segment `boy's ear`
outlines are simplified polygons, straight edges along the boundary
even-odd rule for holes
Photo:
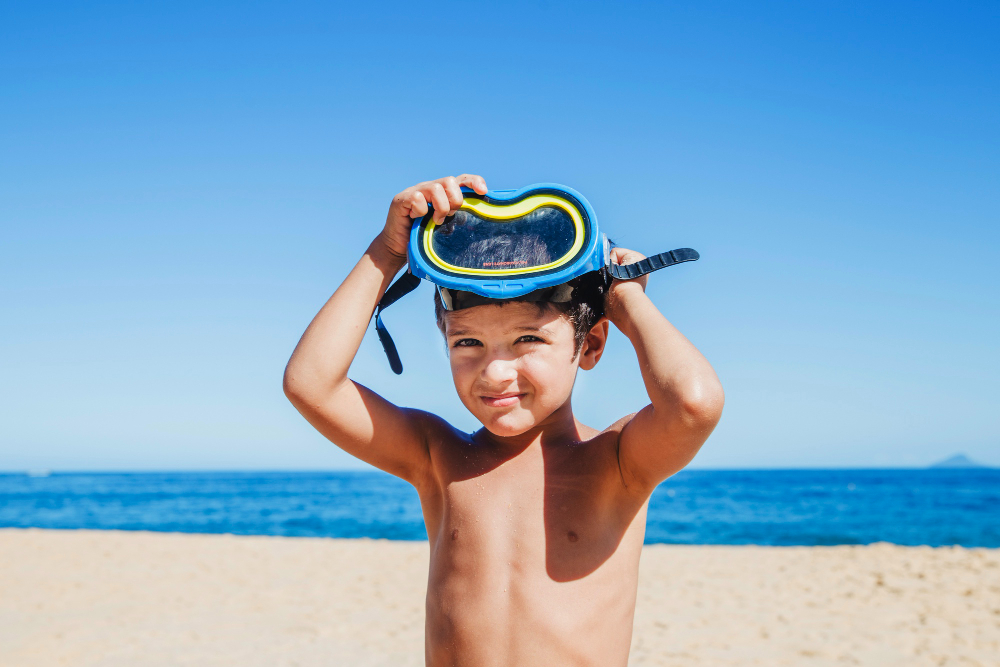
[[[603,354],[605,349],[609,331],[609,320],[602,317],[592,328],[588,333],[581,347],[579,355],[579,367],[584,370],[589,370],[595,367]]]

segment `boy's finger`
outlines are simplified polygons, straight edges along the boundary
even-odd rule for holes
[[[488,190],[485,181],[481,176],[470,174],[462,174],[456,178],[459,184],[459,185],[469,187],[479,194],[486,194]]]
[[[422,217],[428,213],[428,205],[423,193],[418,190],[412,193],[409,200],[410,206],[409,217],[414,219]]]
[[[645,256],[635,251],[620,247],[614,247],[611,253],[613,259],[620,265],[635,263],[645,258]]]
[[[464,200],[458,180],[454,177],[450,177],[441,180],[444,185],[450,206],[449,212],[452,213],[458,210],[461,206]]]
[[[440,224],[448,214],[451,208],[447,194],[443,185],[439,182],[433,182],[428,187],[425,196],[430,195],[430,203],[435,207],[433,218],[436,223]]]

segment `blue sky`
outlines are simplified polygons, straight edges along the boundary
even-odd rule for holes
[[[281,395],[281,371],[300,333],[380,229],[391,195],[416,181],[466,171],[482,173],[494,189],[560,181],[585,193],[608,232],[622,244],[649,253],[686,245],[700,250],[703,260],[655,274],[648,291],[661,309],[713,361],[727,390],[727,411],[696,467],[921,466],[957,452],[1000,466],[1000,84],[1000,6],[994,3],[526,3],[521,5],[326,3],[107,3],[6,3],[0,17],[0,469],[169,469],[338,468],[358,465],[312,431]],[[433,410],[467,430],[477,426],[454,395],[426,284],[385,315],[407,370],[394,377],[370,331],[351,375],[397,403]],[[600,367],[579,377],[573,403],[584,420],[598,428],[645,404],[641,380],[628,340],[616,334]]]

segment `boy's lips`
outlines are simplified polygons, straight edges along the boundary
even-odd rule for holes
[[[522,393],[503,393],[505,394],[481,395],[480,397],[487,406],[492,407],[507,407],[515,404],[526,394]]]

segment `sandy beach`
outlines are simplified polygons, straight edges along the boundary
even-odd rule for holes
[[[78,531],[0,530],[0,663],[5,667],[51,666],[282,665],[423,665],[423,603],[428,553],[426,543],[350,540]],[[643,552],[631,665],[1000,665],[1000,551],[984,549],[878,546],[801,548],[649,546]]]

